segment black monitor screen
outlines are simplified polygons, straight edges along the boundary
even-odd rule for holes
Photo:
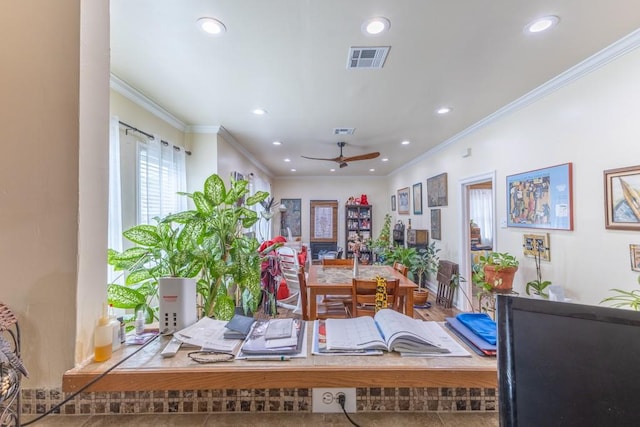
[[[497,305],[499,393],[500,422],[504,426],[640,426],[640,313],[623,309],[505,296],[499,295]]]

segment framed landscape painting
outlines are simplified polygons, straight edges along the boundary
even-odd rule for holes
[[[572,162],[559,165],[507,176],[507,227],[515,227],[546,229],[573,230],[572,183]]]
[[[422,183],[418,183],[413,185],[413,214],[417,215],[421,215],[422,213]]]

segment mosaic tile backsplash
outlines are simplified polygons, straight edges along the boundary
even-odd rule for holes
[[[312,412],[312,388],[291,389],[280,388],[278,389],[227,389],[205,390],[105,392],[92,392],[82,393],[63,405],[57,413],[69,415],[109,414],[188,413],[243,412]],[[437,412],[474,411],[497,412],[497,390],[492,388],[356,388],[357,399],[356,406],[358,412],[392,411],[409,412]],[[42,414],[66,399],[70,394],[64,393],[59,389],[22,389],[22,414]]]

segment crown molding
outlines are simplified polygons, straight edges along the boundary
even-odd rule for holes
[[[521,97],[503,107],[450,138],[441,143],[414,159],[391,172],[389,176],[397,174],[407,167],[418,163],[432,156],[458,141],[499,120],[506,116],[539,100],[567,85],[591,73],[624,55],[640,47],[640,30],[636,30],[588,58],[572,67]]]
[[[158,117],[172,126],[183,132],[187,130],[187,125],[172,114],[121,79],[111,72],[110,77],[110,88],[136,104],[152,114]]]
[[[220,136],[235,149],[248,159],[251,163],[259,169],[267,176],[272,179],[273,177],[272,173],[236,140],[235,137],[222,126],[218,126],[219,129],[217,133]]]

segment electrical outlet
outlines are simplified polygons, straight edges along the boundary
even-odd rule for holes
[[[338,396],[342,393],[345,397],[345,410],[350,413],[356,413],[356,388],[312,388],[312,412],[317,413],[335,413],[342,412],[342,408],[338,402]]]

